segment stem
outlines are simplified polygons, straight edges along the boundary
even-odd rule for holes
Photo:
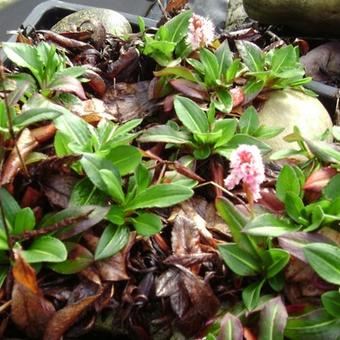
[[[5,76],[3,70],[3,65],[1,61],[0,62],[0,83],[1,83],[4,94],[4,99],[6,115],[7,115],[9,133],[11,138],[14,142],[14,146],[18,156],[20,162],[22,167],[25,174],[28,178],[30,177],[25,163],[23,159],[17,144],[16,136],[13,127],[13,122],[10,110],[8,101],[7,94],[4,84],[5,80]]]
[[[247,183],[243,183],[243,189],[246,194],[247,200],[248,200],[249,208],[251,215],[252,219],[254,216],[254,198],[253,194],[250,189]]]

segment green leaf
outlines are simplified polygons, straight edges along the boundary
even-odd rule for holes
[[[215,202],[216,210],[217,208],[218,213],[227,224],[232,235],[234,241],[242,248],[255,257],[257,257],[259,253],[259,249],[254,240],[247,235],[241,232],[247,222],[246,218],[236,209],[232,202],[227,199],[223,197],[218,197]]]
[[[263,89],[265,84],[263,80],[253,79],[252,79],[248,81],[244,87],[243,90],[245,97],[245,102],[249,102],[256,98],[261,92]]]
[[[29,110],[25,111],[19,115],[16,116],[13,120],[13,124],[18,127],[22,128],[35,123],[48,120],[52,120],[56,118],[62,114],[63,113],[57,110],[49,109],[48,111],[44,108],[34,108]]]
[[[100,169],[104,169],[116,174],[116,176],[119,176],[117,169],[113,166],[112,162],[106,159],[99,155],[90,153],[84,153],[82,158],[80,162],[83,167],[86,174],[91,181],[95,186],[101,190],[106,192],[107,188],[106,184],[100,173]]]
[[[223,317],[220,322],[220,331],[218,335],[217,340],[243,340],[243,327],[241,321],[231,313],[226,313]]]
[[[218,71],[219,77],[217,78],[220,78],[225,75],[228,69],[232,63],[233,61],[233,55],[231,51],[229,46],[228,39],[226,39],[217,49],[215,53],[216,58],[218,62],[219,68],[219,73]]]
[[[33,230],[35,226],[36,222],[34,213],[32,209],[28,207],[22,209],[16,214],[14,227],[12,233],[13,231],[13,235],[17,235],[22,233],[26,231]]]
[[[299,228],[291,224],[286,220],[275,216],[275,215],[269,213],[265,213],[254,218],[254,219],[247,223],[243,231],[244,232],[251,235],[262,236],[277,237],[290,232],[295,232]]]
[[[89,205],[99,205],[103,206],[105,202],[106,194],[101,191],[95,187],[93,183],[86,177],[76,183],[72,190],[71,195],[69,202],[69,206],[77,206],[79,207]]]
[[[215,121],[215,123],[213,129],[214,132],[221,131],[222,136],[219,138],[214,147],[216,148],[225,146],[232,138],[235,134],[237,127],[237,120],[235,119],[222,119]]]
[[[268,279],[267,281],[270,286],[275,292],[279,292],[282,291],[285,286],[286,282],[285,281],[285,276],[283,270],[273,277]]]
[[[228,142],[228,147],[232,148],[236,148],[240,145],[242,144],[255,145],[259,148],[262,154],[264,155],[270,152],[271,151],[271,147],[267,144],[251,136],[244,134],[237,134]]]
[[[285,130],[284,129],[284,127],[281,128],[277,127],[271,127],[262,125],[260,126],[259,126],[257,130],[253,132],[253,136],[258,138],[265,139],[269,139],[275,137]],[[294,151],[297,152],[297,150]]]
[[[129,237],[129,229],[125,226],[118,226],[108,225],[105,229],[98,242],[95,253],[95,260],[101,260],[112,256],[116,254],[124,248],[128,241]]]
[[[296,67],[297,59],[295,51],[293,46],[292,45],[288,45],[280,48],[279,49],[275,49],[271,60],[271,68],[273,72],[280,72],[286,70],[287,68],[291,68]]]
[[[3,188],[0,188],[0,198],[4,214],[10,225],[8,226],[11,228],[14,226],[17,213],[21,210],[20,206],[7,190]],[[4,229],[2,218],[0,218],[0,227]]]
[[[173,67],[167,67],[162,69],[158,71],[154,71],[154,76],[158,77],[165,76],[175,76],[191,81],[196,82],[196,79],[191,70],[185,67],[181,66],[175,66]]]
[[[25,260],[29,263],[52,262],[62,262],[66,260],[67,256],[67,250],[64,244],[58,239],[54,237],[50,236],[41,236],[33,241],[30,247],[26,250],[21,252],[21,253]]]
[[[244,304],[249,311],[251,311],[257,307],[259,302],[261,290],[263,285],[265,282],[264,278],[262,281],[255,282],[243,289],[242,294],[242,299]]]
[[[317,274],[326,281],[340,286],[340,249],[339,247],[324,243],[312,243],[314,244],[309,244],[304,247],[304,254],[308,262]]]
[[[216,80],[219,79],[219,68],[220,68],[217,57],[212,52],[205,48],[200,50],[200,60],[205,70],[205,83],[209,88],[209,86],[213,86],[216,84]]]
[[[340,164],[340,151],[336,148],[334,144],[332,144],[320,141],[313,141],[305,139],[305,141],[308,147],[313,154],[322,161],[324,162],[331,163]]]
[[[10,266],[0,265],[0,287],[1,289],[3,285],[8,274],[10,268],[8,267]]]
[[[282,301],[281,297],[276,297],[267,302],[264,307],[261,311],[260,316],[260,330],[258,340],[283,340],[284,336],[284,332],[287,322],[288,318],[288,314],[285,306]]]
[[[135,171],[135,179],[138,191],[142,191],[146,189],[151,183],[152,178],[151,175],[150,171],[142,164],[139,164]]]
[[[137,17],[137,21],[139,29],[140,34],[141,33],[144,33],[145,31],[145,22],[143,18],[144,17],[138,16]]]
[[[290,255],[287,251],[280,249],[274,248],[266,251],[264,257],[264,261],[266,269],[266,278],[268,279],[272,278],[278,274],[288,263],[290,259]]]
[[[284,201],[285,205],[285,209],[289,217],[293,219],[296,223],[301,223],[301,217],[302,219],[301,213],[304,208],[304,204],[301,198],[295,193],[289,191],[287,192],[286,192]]]
[[[205,133],[209,131],[209,126],[206,114],[195,102],[190,99],[176,95],[174,102],[174,105],[176,113],[179,119],[187,129],[194,133],[197,132]]]
[[[232,63],[228,68],[225,75],[226,79],[226,82],[229,83],[233,82],[237,74],[240,69],[241,63],[240,59],[235,59]]]
[[[184,37],[187,33],[189,24],[189,20],[192,16],[192,11],[185,11],[176,16],[167,22],[164,26],[167,29],[169,37],[168,36],[169,41],[177,43],[184,38]]]
[[[161,219],[158,215],[151,213],[141,213],[136,217],[131,219],[134,227],[139,235],[146,236],[151,236],[158,233],[162,228],[163,227]]]
[[[318,309],[302,316],[294,317],[289,317],[285,331],[285,336],[290,339],[295,340],[307,339],[320,340],[338,340],[340,325],[340,318],[335,318],[329,314],[323,309]]]
[[[260,48],[256,45],[255,44],[245,40],[237,40],[236,42],[236,46],[244,63],[248,68],[250,71],[255,72],[263,71],[264,69],[264,54]]]
[[[227,113],[231,112],[233,105],[232,97],[229,91],[225,89],[219,89],[216,91],[216,95],[217,99],[215,99],[214,98],[213,103],[217,109],[223,113]]]
[[[259,265],[259,261],[255,258],[249,253],[241,248],[235,243],[227,243],[229,244],[219,245],[218,249],[224,261],[231,270],[238,275],[243,276],[254,276],[258,274],[261,270],[261,266]]]
[[[283,203],[285,200],[285,196],[287,192],[291,192],[294,193],[299,196],[301,192],[301,188],[300,181],[293,167],[289,165],[285,165],[280,172],[280,173],[277,180],[276,187],[276,195]]]
[[[340,197],[340,174],[338,174],[331,178],[326,187],[324,188],[323,192],[326,198],[332,201],[335,200]]]
[[[30,70],[34,76],[40,80],[39,74],[42,68],[41,60],[40,59],[36,47],[27,44],[11,42],[3,42],[2,45],[3,50],[7,57],[14,63],[20,67],[26,68]]]
[[[143,134],[138,138],[138,141],[143,142],[160,142],[178,144],[191,144],[190,136],[188,133],[174,130],[170,126],[166,125],[157,125],[159,126],[152,127],[148,129],[144,130]]]
[[[125,202],[125,195],[123,191],[121,178],[117,172],[113,172],[109,170],[105,169],[101,169],[103,170],[99,170],[100,175],[102,179],[106,186],[106,188],[105,192],[107,192],[117,203],[122,204]]]
[[[86,146],[91,137],[90,131],[87,123],[82,119],[76,115],[70,112],[65,109],[62,115],[56,118],[54,122],[58,131],[69,138],[71,142],[83,148],[85,146]]]
[[[139,192],[133,200],[127,204],[126,210],[130,210],[129,211],[138,209],[156,207],[163,208],[175,205],[192,197],[193,191],[189,188],[180,185],[174,184],[159,184],[151,186],[143,191]]]
[[[106,217],[109,221],[116,225],[123,225],[125,222],[125,215],[124,210],[123,208],[116,205],[112,205]]]
[[[56,272],[64,275],[68,275],[77,273],[85,269],[93,263],[94,258],[91,252],[86,248],[79,244],[70,242],[66,242],[65,245],[67,249],[68,253],[68,257],[65,261],[58,263],[49,264],[49,268]]]
[[[113,148],[110,152],[105,158],[111,160],[114,166],[118,169],[121,176],[124,176],[134,171],[141,161],[142,157],[140,151],[136,147],[128,145],[124,145]]]
[[[328,313],[336,318],[339,318],[340,314],[340,292],[338,291],[328,291],[321,296],[322,303]]]
[[[259,126],[259,120],[257,110],[252,106],[246,109],[246,110],[242,115],[239,120],[239,125],[241,133],[246,134],[252,135],[258,128]]]

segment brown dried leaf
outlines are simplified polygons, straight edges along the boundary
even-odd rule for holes
[[[78,320],[85,310],[86,311],[98,298],[102,294],[98,293],[92,296],[89,296],[77,302],[70,304],[56,312],[52,318],[51,318],[46,327],[43,338],[45,340],[60,340],[65,332]]]
[[[190,300],[190,306],[182,317],[177,322],[178,326],[183,333],[188,336],[195,334],[200,329],[204,326],[206,322],[215,315],[219,308],[219,302],[210,286],[199,277],[195,275],[190,271],[181,266],[177,266],[181,271],[181,280]]]
[[[112,116],[112,119],[123,122],[136,118],[143,118],[153,113],[157,109],[157,105],[153,102],[149,100],[148,95],[149,81],[142,81],[134,84],[118,83],[110,88],[108,90],[103,97],[103,101],[107,106],[109,112]]]
[[[55,309],[51,302],[45,299],[38,286],[35,272],[33,268],[23,260],[19,253],[16,253],[16,260],[13,268],[14,284],[12,295],[12,302],[11,317],[14,323],[30,337],[37,338],[41,338],[47,323],[55,313]]]
[[[1,175],[1,185],[5,185],[11,183],[14,179],[17,173],[22,169],[22,165],[19,156],[15,147],[14,147],[6,161],[3,168]],[[17,141],[17,146],[20,153],[22,159],[24,160],[38,144],[38,143],[31,133],[31,131],[27,128],[22,131],[20,136]]]
[[[200,235],[195,223],[192,219],[188,218],[183,211],[180,211],[175,218],[174,225],[172,230],[171,239],[173,254],[177,255],[196,254],[201,252],[200,245]]]
[[[209,244],[213,246],[216,244],[211,233],[207,228],[207,222],[198,211],[198,206],[201,202],[206,206],[207,202],[203,200],[190,199],[181,204],[173,209],[171,216],[169,218],[169,222],[176,221],[177,216],[185,216],[188,220],[192,221],[199,232],[201,238]]]
[[[188,2],[188,0],[170,0],[167,5],[165,11],[168,13],[175,11],[178,11],[182,9]]]
[[[118,60],[109,65],[107,73],[109,77],[116,80],[117,82],[126,81],[134,74],[136,70],[139,66],[139,54],[138,50],[134,47],[130,47],[127,51],[123,52],[120,56]]]

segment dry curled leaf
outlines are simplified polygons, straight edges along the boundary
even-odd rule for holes
[[[20,253],[16,253],[16,260],[13,268],[14,284],[12,295],[12,302],[11,317],[13,322],[28,336],[34,338],[41,338],[44,332],[47,323],[55,313],[55,309],[51,302],[44,298],[44,297],[38,286],[35,272],[33,268],[28,264],[24,260],[20,255]]]
[[[103,97],[103,99],[113,119],[122,123],[135,118],[143,118],[151,114],[156,110],[157,106],[155,103],[149,100],[148,95],[149,81],[142,81],[134,84],[118,83],[110,88],[108,90]]]
[[[6,161],[3,168],[1,175],[1,185],[5,185],[11,183],[14,179],[16,175],[22,168],[22,164],[20,158],[25,162],[25,159],[38,144],[38,143],[31,133],[31,131],[27,128],[22,131],[16,143],[18,147],[14,147]],[[17,151],[18,148],[20,155],[20,157]]]
[[[87,310],[98,298],[102,294],[98,293],[87,297],[77,302],[70,304],[63,308],[57,311],[47,324],[46,329],[44,333],[43,340],[60,340],[65,332],[79,319],[83,312]]]

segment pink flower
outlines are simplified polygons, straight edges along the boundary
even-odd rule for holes
[[[214,26],[211,20],[195,14],[194,13],[189,22],[188,32],[186,42],[191,45],[194,50],[209,45],[213,41],[214,37]]]
[[[246,185],[253,196],[254,202],[260,198],[261,198],[260,191],[260,184],[264,181],[265,177],[264,172],[265,171],[264,166],[260,152],[257,146],[253,145],[241,145],[231,153],[230,162],[231,172],[229,176],[225,179],[225,185],[228,190],[231,190],[242,181]]]

